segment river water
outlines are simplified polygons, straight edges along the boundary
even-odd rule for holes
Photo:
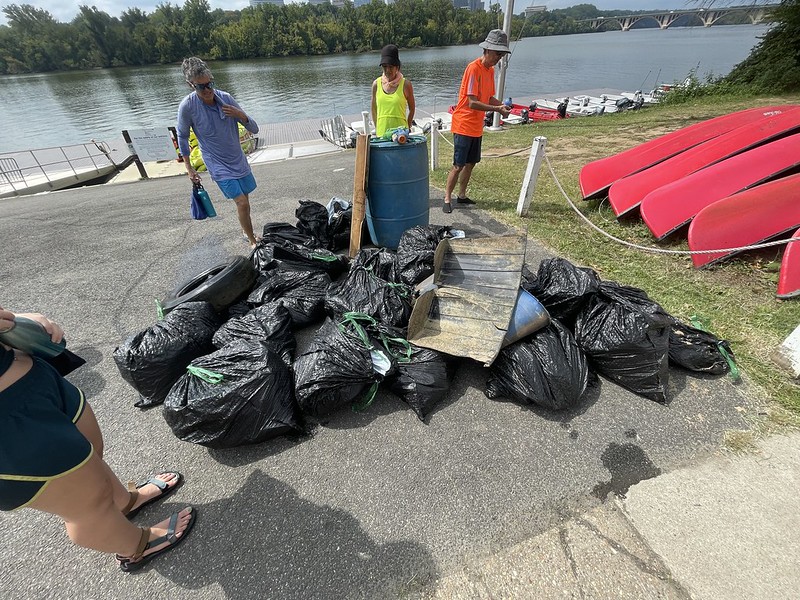
[[[522,39],[513,45],[503,96],[516,98],[555,97],[557,93],[602,88],[624,91],[651,90],[657,83],[680,81],[694,68],[702,78],[705,74],[724,75],[744,59],[767,30],[767,26],[738,25],[657,30],[651,29]],[[0,153],[120,138],[121,130],[173,126],[179,101],[188,93],[178,65],[154,66],[4,77],[2,85],[4,104],[0,129]],[[242,107],[260,124],[353,114],[369,109],[371,81],[380,74],[378,53],[209,63],[220,88],[233,94]],[[400,51],[404,74],[413,84],[418,106],[443,110],[455,100],[464,66],[482,52],[476,45]]]

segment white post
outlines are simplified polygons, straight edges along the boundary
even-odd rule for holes
[[[438,141],[439,133],[435,122],[432,120],[430,132],[431,138],[430,153],[431,151],[430,160],[430,170],[435,171],[438,167]]]
[[[361,113],[363,121],[363,125],[364,131],[362,132],[366,135],[370,135],[369,118],[369,111],[361,111]]]
[[[538,136],[534,138],[529,159],[521,189],[517,207],[517,212],[518,216],[526,216],[529,208],[543,160],[547,141],[547,137]]]
[[[499,100],[503,101],[504,91],[505,76],[508,64],[509,56],[508,54],[501,59],[500,68],[499,79],[496,92]],[[511,25],[513,13],[514,0],[507,0],[506,7],[506,11],[504,17],[504,24],[503,29],[507,35],[510,46],[511,36]],[[500,113],[496,112],[493,115],[492,129],[496,130],[500,128]]]

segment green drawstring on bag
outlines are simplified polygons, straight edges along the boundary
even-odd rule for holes
[[[163,320],[164,318],[164,313],[163,306],[159,300],[155,299],[156,308],[157,312],[157,316],[158,320]]]
[[[218,384],[222,382],[224,378],[222,374],[218,373],[199,367],[189,365],[187,368],[187,372],[199,378],[208,383],[214,384]]]
[[[720,353],[729,365],[731,379],[734,383],[738,383],[741,378],[739,369],[730,353],[724,348],[723,340],[719,340],[717,343],[717,347]],[[697,315],[690,315],[690,322],[694,328],[710,333],[708,326],[709,320]]]
[[[378,388],[378,382],[374,382],[365,396],[360,402],[356,403],[355,402],[351,405],[351,409],[355,412],[362,412],[368,408],[373,402],[376,396]]]

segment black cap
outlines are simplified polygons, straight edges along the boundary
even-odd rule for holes
[[[389,65],[390,66],[400,66],[399,53],[398,47],[396,45],[390,44],[385,46],[384,46],[381,52],[381,58],[379,66]]]

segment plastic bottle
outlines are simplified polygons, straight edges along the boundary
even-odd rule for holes
[[[202,184],[195,184],[195,187],[199,196],[204,209],[208,217],[216,217],[217,215],[207,191],[203,188]]]
[[[405,144],[408,138],[409,134],[409,130],[404,128],[397,128],[392,134],[392,141],[393,141],[399,144]]]
[[[0,333],[0,342],[31,355],[47,358],[57,356],[64,351],[66,344],[64,340],[57,344],[53,342],[50,336],[42,325],[32,320],[22,317],[16,317],[12,329],[6,332]]]

